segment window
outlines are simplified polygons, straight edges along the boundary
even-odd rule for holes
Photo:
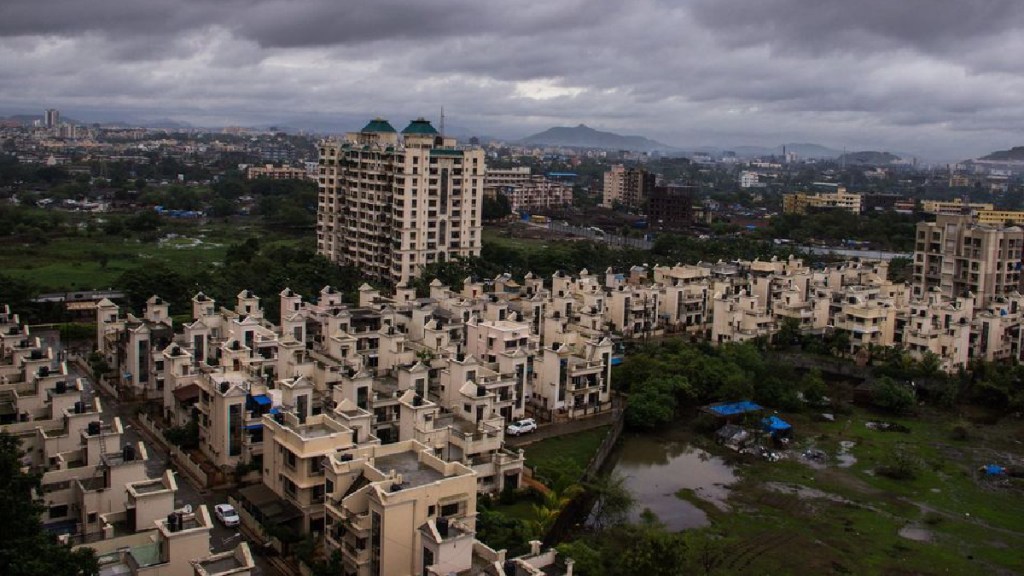
[[[460,512],[461,502],[453,502],[455,503],[446,504],[441,506],[440,516],[444,517],[448,517],[457,516]]]

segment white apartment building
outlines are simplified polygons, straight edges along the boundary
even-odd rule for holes
[[[359,132],[347,134],[343,141],[327,140],[321,143],[319,153],[320,162],[317,235],[318,252],[337,263],[357,267],[369,276],[398,285],[418,276],[425,265],[468,256],[479,256],[481,247],[482,203],[486,167],[483,149],[457,146],[455,139],[442,136],[424,119],[413,120],[400,134],[386,121],[376,118]]]
[[[935,287],[947,298],[952,299],[970,292],[976,296],[979,305],[987,305],[995,296],[1005,296],[1021,290],[1022,253],[1024,249],[1024,230],[1016,226],[1007,226],[978,224],[969,216],[938,215],[935,222],[922,222],[917,224],[914,258],[913,292],[916,297],[923,298]]]

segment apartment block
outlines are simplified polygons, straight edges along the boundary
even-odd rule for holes
[[[641,168],[614,165],[604,174],[602,206],[609,207],[620,205],[637,210],[641,210],[645,207],[648,195],[653,189],[656,183],[656,175]]]
[[[1024,247],[1024,230],[1015,226],[1007,227],[979,224],[967,216],[939,216],[935,222],[922,222],[917,225],[914,259],[913,294],[919,298],[925,297],[933,287],[950,300],[969,293],[974,294],[979,305],[985,306],[996,296],[1007,295],[1020,290],[1022,254]]]
[[[787,194],[783,195],[783,212],[790,214],[805,214],[810,209],[841,209],[859,215],[863,210],[863,199],[861,194],[847,192],[845,188],[840,186],[833,192],[822,192],[814,194],[799,193]]]
[[[507,197],[512,211],[528,213],[534,211],[541,211],[564,208],[572,206],[573,202],[572,186],[564,182],[550,180],[542,176],[534,176],[527,180],[513,184],[500,186],[490,189],[495,194],[501,194]]]
[[[994,205],[990,203],[965,203],[961,198],[946,201],[940,200],[921,200],[921,212],[937,216],[941,215],[956,216],[974,213],[984,211],[994,211]]]
[[[479,256],[481,247],[482,203],[486,167],[482,148],[456,146],[456,140],[440,135],[426,119],[413,120],[400,134],[386,121],[377,119],[367,124],[360,132],[348,134],[343,141],[327,140],[321,143],[317,227],[318,252],[339,264],[358,267],[368,276],[400,285],[418,276],[423,266],[460,257]]]
[[[467,571],[472,568],[476,517],[476,477],[471,469],[459,463],[445,461],[435,456],[432,448],[413,439],[389,445],[366,447],[330,456],[325,467],[327,493],[325,507],[328,550],[341,550],[346,573],[362,576],[390,574],[446,574]]]
[[[692,224],[695,220],[695,205],[697,188],[693,186],[654,186],[647,196],[645,213],[650,227],[657,230],[665,229],[667,230],[683,228]]]
[[[289,179],[303,180],[307,178],[307,172],[305,167],[277,166],[271,164],[267,164],[262,166],[249,166],[246,170],[246,179],[251,180],[263,178],[276,180]]]

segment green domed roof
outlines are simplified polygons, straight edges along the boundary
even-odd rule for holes
[[[362,128],[361,132],[364,133],[382,132],[391,133],[395,133],[396,131],[390,124],[389,122],[381,118],[375,118]]]
[[[434,135],[438,134],[437,130],[433,127],[429,121],[423,118],[418,118],[418,119],[411,121],[409,125],[402,131],[402,134],[411,134]]]

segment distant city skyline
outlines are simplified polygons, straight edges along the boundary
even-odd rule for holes
[[[678,147],[776,145],[786,142],[813,142],[836,148],[902,151],[935,161],[964,159],[1024,144],[1024,67],[1017,56],[1024,47],[1024,6],[1005,0],[967,3],[950,0],[826,2],[712,0],[615,2],[594,1],[482,3],[469,0],[286,3],[275,0],[197,2],[98,0],[86,4],[13,0],[0,6],[0,114],[40,114],[48,107],[90,121],[122,118],[169,119],[206,127],[229,125],[348,126],[377,115],[402,122],[444,107],[451,125],[488,136],[516,139],[553,126],[586,125],[627,135],[640,135]]]

